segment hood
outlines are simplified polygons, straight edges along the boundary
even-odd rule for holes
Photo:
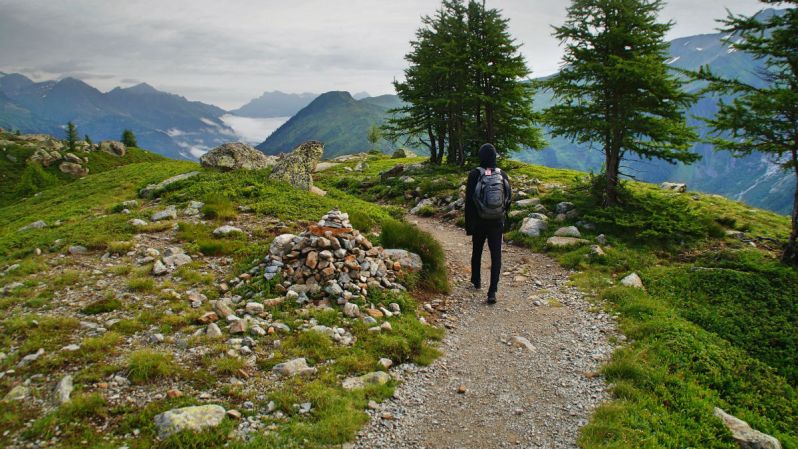
[[[495,168],[496,166],[497,153],[495,148],[492,144],[486,143],[479,149],[478,155],[480,163],[480,167],[485,168]]]

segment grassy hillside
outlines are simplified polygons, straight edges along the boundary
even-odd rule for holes
[[[580,270],[573,282],[596,296],[596,305],[618,315],[625,338],[601,373],[612,385],[613,400],[599,409],[583,432],[579,444],[586,448],[650,448],[671,447],[734,448],[738,446],[711,412],[716,405],[745,420],[755,428],[778,437],[785,448],[798,448],[798,377],[795,368],[798,361],[798,270],[779,264],[777,255],[789,232],[787,218],[714,195],[666,192],[651,184],[628,182],[624,208],[600,208],[589,177],[580,172],[509,162],[504,163],[517,191],[524,191],[552,212],[561,201],[574,203],[577,212],[561,220],[550,218],[548,229],[539,237],[528,237],[513,229],[504,237],[507,241],[549,253],[566,266]],[[423,197],[440,199],[439,205],[424,207],[419,213],[439,215],[462,223],[462,214],[451,214],[446,206],[456,199],[467,174],[459,168],[422,166],[406,174],[412,179],[396,177],[380,181],[378,174],[398,162],[385,158],[372,158],[365,173],[347,172],[340,166],[324,173],[326,185],[339,187],[368,200],[412,207]],[[588,245],[562,249],[549,248],[546,241],[560,226],[576,225],[590,243],[607,238],[600,256]],[[639,273],[645,286],[643,290],[620,285],[620,279],[633,272]],[[515,228],[534,208],[517,208],[512,221]],[[406,164],[423,162],[419,158],[397,161]]]
[[[4,131],[0,135],[0,141],[8,142],[0,145],[0,208],[11,204],[22,198],[28,197],[48,188],[65,185],[75,180],[75,176],[61,172],[58,168],[58,162],[54,163],[47,168],[37,163],[27,164],[28,158],[35,152],[36,144],[15,141],[15,136]],[[80,152],[80,157],[88,157],[89,161],[85,165],[91,174],[104,172],[128,164],[166,160],[162,156],[137,148],[129,148],[125,156],[121,157],[100,151]]]
[[[269,171],[222,173],[207,171],[174,185],[154,200],[137,199],[137,192],[145,185],[200,168],[195,163],[164,160],[124,165],[49,189],[0,209],[0,372],[6,372],[0,379],[0,446],[22,446],[41,439],[56,447],[135,448],[233,447],[321,448],[348,442],[368,417],[364,411],[370,400],[380,401],[392,396],[393,382],[350,391],[341,387],[342,378],[384,369],[379,361],[430,363],[437,355],[429,341],[441,338],[441,330],[421,323],[412,295],[374,289],[359,303],[362,311],[370,304],[398,304],[403,314],[381,319],[391,329],[373,333],[365,321],[346,317],[336,308],[302,307],[292,301],[269,306],[260,318],[274,324],[264,335],[245,334],[253,343],[245,354],[240,340],[207,336],[201,317],[214,309],[214,300],[235,295],[245,297],[234,312],[243,315],[246,302],[266,303],[281,296],[276,283],[251,275],[266,255],[273,236],[286,232],[300,232],[335,206],[350,214],[351,221],[374,243],[412,241],[405,247],[419,252],[418,241],[435,250],[428,237],[395,218],[404,215],[400,209],[375,205],[332,188],[323,198],[268,179]],[[153,417],[172,408],[209,403],[240,411],[244,419],[227,416],[219,426],[203,432],[182,432],[159,441]],[[193,260],[164,276],[152,276],[153,261],[143,256],[172,247],[182,248]],[[276,364],[302,356],[319,371],[310,377],[277,378],[271,371]],[[170,204],[181,210],[178,218],[135,227],[128,222],[134,218],[146,220]],[[52,392],[65,374],[73,375],[75,389],[69,402],[59,406]],[[344,329],[355,340],[350,346],[342,345],[314,326]],[[224,238],[211,232],[223,224],[232,224],[245,230]],[[200,217],[186,216],[182,212],[191,201],[204,201]],[[2,398],[30,380],[23,402]],[[24,231],[18,229],[36,220],[44,220],[49,227]],[[120,213],[123,201],[136,200],[129,214]],[[27,364],[23,357],[44,350],[38,359]],[[76,244],[86,248],[86,253],[69,253]],[[420,279],[409,276],[404,280],[410,287],[427,276]]]

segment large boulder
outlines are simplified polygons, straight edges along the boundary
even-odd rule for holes
[[[99,147],[100,150],[109,154],[121,157],[125,156],[126,152],[126,146],[122,142],[110,140],[100,142]]]
[[[87,175],[89,171],[88,168],[84,167],[81,165],[71,162],[62,162],[59,166],[59,170],[63,173],[69,174],[78,177],[82,177]]]
[[[542,231],[546,230],[548,226],[548,218],[544,215],[536,213],[524,218],[524,219],[519,230],[519,232],[528,236],[537,237],[541,235]]]
[[[291,152],[283,155],[278,159],[273,168],[270,178],[273,179],[287,182],[295,188],[305,190],[311,190],[313,185],[312,174],[321,158],[323,154],[324,147],[322,143],[318,141],[309,141],[299,145]]]
[[[173,184],[192,177],[199,174],[199,170],[181,174],[169,178],[156,184],[150,184],[139,191],[139,196],[143,198],[151,198],[158,195]]]
[[[234,143],[226,143],[211,150],[200,157],[200,161],[203,167],[218,169],[224,171],[238,170],[242,169],[247,170],[254,170],[266,168],[275,164],[277,158],[273,156],[268,156],[249,145],[244,143],[236,142]]]
[[[186,430],[197,432],[209,428],[218,426],[223,420],[226,414],[225,409],[218,405],[204,405],[200,406],[193,406],[173,409],[155,416],[154,419],[155,424],[158,429],[160,438],[165,438],[175,433]]]
[[[731,433],[733,438],[741,449],[781,449],[781,444],[775,437],[768,435],[751,428],[749,424],[727,413],[719,408],[715,407],[714,411],[714,415],[719,418]]]
[[[31,156],[27,159],[28,163],[34,162],[38,162],[42,165],[46,167],[61,159],[62,159],[62,155],[56,150],[49,151],[43,148],[36,148]]]

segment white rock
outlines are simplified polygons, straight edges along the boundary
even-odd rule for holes
[[[216,323],[212,323],[207,326],[206,330],[206,334],[208,337],[215,338],[221,337],[223,335],[221,330],[217,324]]]
[[[635,273],[631,273],[625,277],[620,281],[623,286],[631,287],[643,289],[644,287],[643,283],[640,277]]]
[[[175,206],[173,205],[167,207],[167,208],[152,214],[151,219],[153,221],[169,220],[173,220],[177,218],[177,211]]]
[[[520,336],[514,336],[511,341],[512,345],[515,347],[526,349],[530,352],[536,352],[536,348],[527,338]]]
[[[730,431],[734,439],[742,449],[781,449],[782,447],[779,441],[774,437],[763,433],[751,428],[749,424],[727,413],[719,408],[715,407],[713,414],[720,419],[723,423]]]
[[[565,227],[562,227],[557,230],[554,235],[561,237],[572,237],[577,238],[581,237],[581,233],[576,226],[569,226]]]
[[[245,307],[246,312],[255,315],[262,313],[265,309],[264,305],[260,303],[256,302],[248,302]]]
[[[216,228],[212,233],[216,236],[226,236],[232,234],[239,233],[243,233],[242,229],[229,225],[225,225]]]
[[[164,263],[160,260],[156,260],[153,266],[152,270],[152,274],[156,276],[160,276],[166,274],[168,271],[168,269]]]
[[[193,406],[170,410],[155,416],[154,420],[155,424],[159,431],[159,437],[164,438],[175,433],[185,430],[197,432],[209,428],[219,426],[226,415],[225,409],[218,405],[203,405],[201,406]]]
[[[546,230],[548,226],[547,221],[542,219],[536,218],[528,217],[523,219],[519,232],[528,236],[537,237],[541,235],[541,232]]]
[[[59,404],[63,404],[69,401],[72,392],[74,388],[73,385],[73,379],[71,375],[66,375],[58,382],[56,389],[56,398]]]
[[[315,367],[309,367],[305,358],[297,358],[286,362],[275,365],[272,369],[273,372],[284,377],[290,377],[298,375],[308,375],[315,374],[317,370]]]

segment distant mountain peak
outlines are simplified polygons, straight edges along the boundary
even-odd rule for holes
[[[246,117],[257,117],[261,118],[278,117],[288,117],[293,115],[306,106],[318,96],[318,94],[310,93],[287,93],[277,90],[272,91],[265,91],[258,97],[250,101],[241,107],[230,111],[231,114]]]
[[[362,91],[352,95],[354,99],[359,100],[371,97],[371,96],[368,92],[364,91]]]
[[[146,82],[142,82],[133,86],[122,89],[129,93],[138,94],[144,94],[161,93],[161,92]]]

